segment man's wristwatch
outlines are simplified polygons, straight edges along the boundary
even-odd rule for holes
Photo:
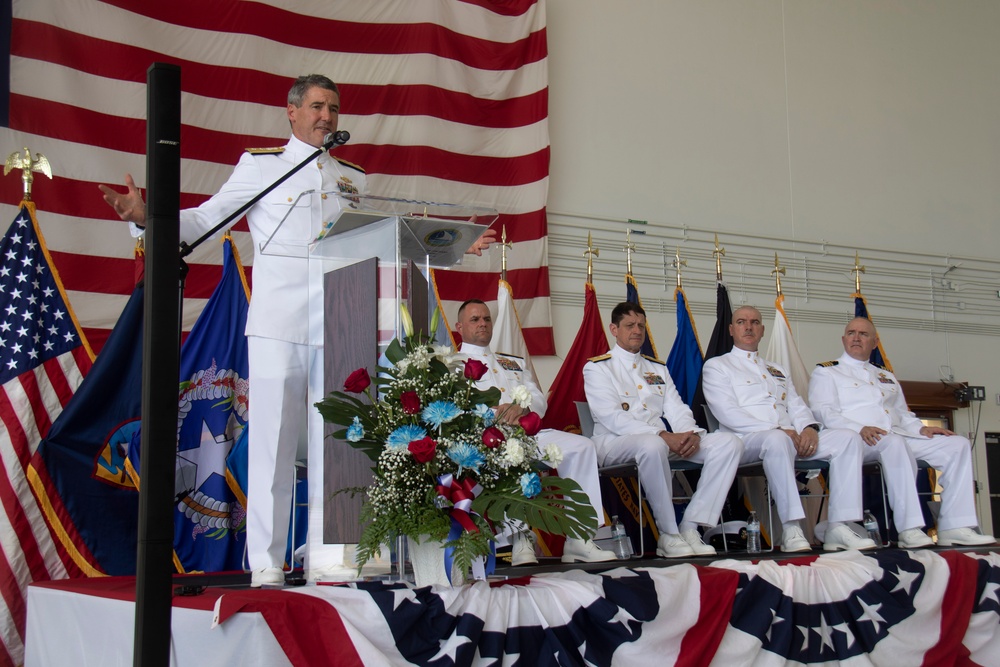
[[[814,424],[810,424],[805,428],[810,428],[818,432],[820,431],[820,427],[818,424],[812,423]]]

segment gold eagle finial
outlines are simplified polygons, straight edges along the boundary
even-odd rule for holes
[[[52,172],[49,162],[45,156],[36,152],[34,160],[28,148],[24,146],[23,155],[16,151],[8,156],[5,162],[4,171],[5,176],[15,169],[23,170],[21,176],[24,190],[23,199],[30,202],[34,171],[40,173],[52,179]]]

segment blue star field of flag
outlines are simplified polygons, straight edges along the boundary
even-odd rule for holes
[[[4,384],[13,378],[80,345],[81,341],[68,308],[60,293],[27,209],[23,207],[0,242],[0,384]]]

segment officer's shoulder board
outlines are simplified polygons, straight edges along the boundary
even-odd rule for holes
[[[330,156],[339,163],[362,173],[365,173],[365,170],[360,166],[354,163],[348,161],[336,156]]]
[[[244,150],[253,155],[262,155],[275,154],[275,155],[283,153],[286,149],[283,145],[280,147],[271,147],[257,148],[249,147]]]
[[[589,358],[588,361],[593,362],[600,362],[605,361],[612,358],[612,353],[606,353],[606,354],[593,357]]]
[[[822,362],[815,364],[819,367],[831,367],[839,365],[839,361],[838,360],[834,360],[832,361],[828,361]]]
[[[649,361],[650,361],[657,364],[665,366],[666,365],[665,361],[660,360],[654,357],[648,355],[642,354],[641,356]]]
[[[879,369],[888,372],[892,373],[891,372],[889,368],[883,364],[871,364],[874,366]]]

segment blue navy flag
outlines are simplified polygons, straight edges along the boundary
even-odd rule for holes
[[[175,526],[174,549],[178,572],[241,570],[245,541],[245,496],[241,501],[228,482],[227,457],[248,423],[248,375],[247,342],[244,333],[249,303],[249,294],[241,263],[228,234],[223,243],[223,276],[182,347],[179,399]]]
[[[869,360],[872,364],[886,369],[892,372],[891,364],[884,351],[882,342],[880,337],[878,345],[871,353]],[[855,302],[855,317],[862,317],[871,320],[869,315],[865,298],[858,292],[853,295]]]
[[[639,297],[636,283],[633,276],[626,274],[626,301],[637,304],[642,307],[641,299]],[[647,321],[647,334],[646,339],[640,351],[643,354],[658,359],[651,329]]]
[[[127,454],[133,443],[138,441],[141,410],[142,350],[144,289],[140,286],[135,288],[102,351],[71,401],[56,421],[39,447],[42,470],[49,480],[48,493],[62,500],[67,516],[66,522],[92,556],[92,567],[109,575],[135,574],[138,509],[138,492],[127,468]]]
[[[677,288],[674,295],[676,307],[677,333],[666,363],[668,371],[680,396],[689,407],[693,407],[693,402],[701,375],[703,363],[703,358],[693,318],[688,307],[685,294],[682,288]]]

